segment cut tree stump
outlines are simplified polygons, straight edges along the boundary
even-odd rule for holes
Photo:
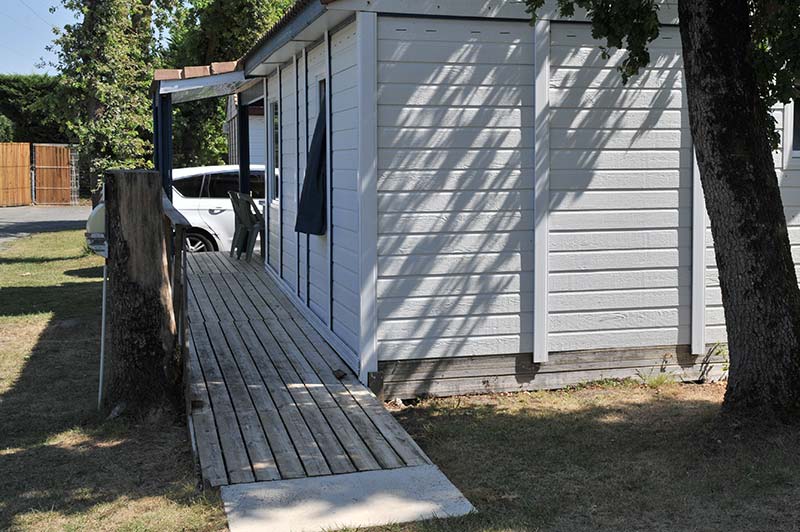
[[[105,197],[108,252],[110,327],[110,372],[106,397],[106,406],[116,412],[141,413],[160,408],[167,402],[175,400],[180,392],[180,361],[176,349],[176,329],[169,276],[162,201],[161,177],[157,172],[138,170],[115,170],[106,173]]]

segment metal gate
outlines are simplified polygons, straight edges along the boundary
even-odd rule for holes
[[[27,205],[32,204],[30,162],[30,145],[26,143],[0,143],[0,207]]]

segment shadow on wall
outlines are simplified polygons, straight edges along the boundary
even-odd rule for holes
[[[519,124],[533,124],[533,44],[518,39],[507,47],[507,55],[501,64],[482,64],[480,46],[462,46],[442,64],[425,65],[426,78],[419,85],[403,84],[401,79],[379,84],[378,227],[379,360],[450,357],[477,352],[504,353],[531,352],[533,340],[533,234],[542,218],[534,219],[534,129]],[[639,188],[666,189],[675,193],[663,208],[675,213],[673,226],[663,227],[674,235],[677,265],[655,266],[689,273],[691,261],[691,231],[677,214],[691,208],[691,180],[684,179],[692,163],[682,90],[656,90],[665,85],[681,85],[680,59],[667,50],[654,50],[653,65],[619,91],[622,82],[613,67],[623,56],[616,52],[606,69],[579,67],[586,61],[601,60],[598,48],[557,46],[550,53],[568,67],[551,77],[551,190],[547,192],[551,211],[583,217],[599,210],[647,211],[632,192]],[[398,43],[378,69],[386,79],[419,58],[410,53],[421,43]],[[571,249],[579,264],[573,271],[610,270],[584,252],[613,250],[590,244]],[[675,334],[688,344],[688,301],[681,300]],[[649,169],[661,169],[670,185],[647,184]],[[562,250],[551,240],[550,261]],[[591,290],[586,284],[570,290]],[[639,229],[651,229],[645,220]],[[569,91],[570,86],[590,88]]]

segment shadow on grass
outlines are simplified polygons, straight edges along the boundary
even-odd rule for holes
[[[82,268],[78,269],[68,270],[64,272],[64,274],[72,277],[102,279],[102,274],[103,268],[101,265],[96,267]]]
[[[104,503],[117,503],[111,511],[107,506],[102,512],[109,528],[140,519],[132,509],[129,516],[119,515],[129,503],[133,509],[137,500],[161,499],[167,513],[177,511],[168,507],[189,507],[198,497],[191,453],[185,426],[179,414],[165,410],[160,417],[135,423],[100,419],[96,411],[98,376],[100,322],[101,268],[89,267],[60,271],[60,275],[78,275],[88,281],[40,286],[5,286],[0,291],[0,319],[15,324],[5,332],[22,346],[19,354],[7,350],[4,356],[18,358],[21,371],[12,384],[2,382],[7,388],[0,397],[0,529],[40,527],[36,513],[55,515],[56,520],[74,520],[82,524],[78,528],[94,529],[98,526],[88,515]],[[155,503],[143,502],[151,512]],[[62,529],[64,524],[60,522],[49,527]],[[37,524],[23,526],[32,520]],[[219,515],[210,517],[218,522]]]
[[[401,528],[414,531],[557,530],[796,530],[800,519],[800,509],[795,502],[800,494],[800,429],[796,426],[771,427],[770,431],[726,430],[716,422],[722,391],[710,397],[699,392],[713,388],[678,384],[662,392],[631,386],[614,390],[555,392],[543,395],[452,399],[426,402],[397,414],[401,421],[434,461],[476,507],[479,513],[462,518],[428,522]]]
[[[7,264],[43,264],[68,261],[80,259],[87,256],[84,254],[77,254],[72,256],[50,257],[25,257],[21,258],[15,257],[0,257],[0,266]]]

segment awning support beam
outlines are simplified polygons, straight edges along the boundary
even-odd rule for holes
[[[238,150],[239,172],[239,191],[243,193],[250,193],[251,188],[250,179],[250,161],[249,128],[249,105],[239,102],[237,111],[238,121]]]
[[[156,93],[153,97],[153,122],[154,164],[156,170],[162,175],[162,186],[168,198],[172,200],[172,178],[173,162],[172,129],[173,118],[172,109],[172,99],[170,94],[160,94]]]

